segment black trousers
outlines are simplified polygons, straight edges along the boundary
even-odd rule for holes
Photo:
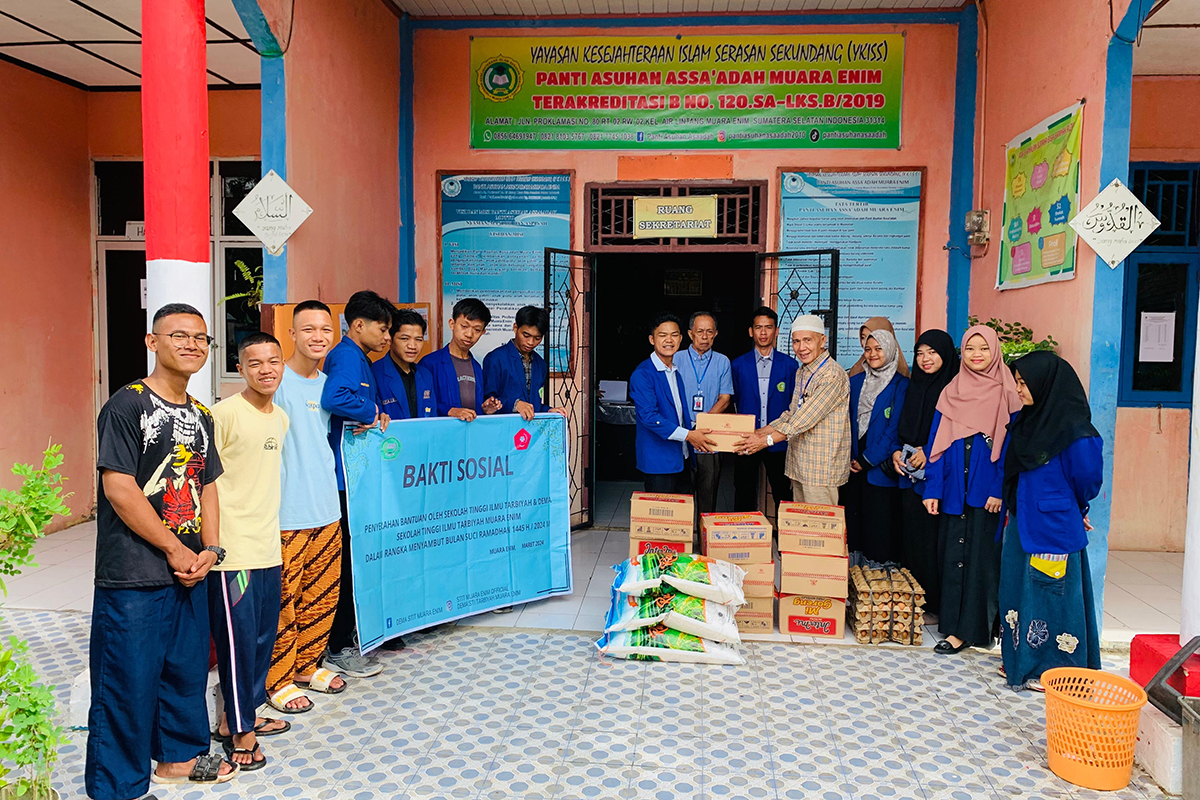
[[[765,449],[748,456],[737,455],[735,459],[734,482],[734,512],[750,512],[760,510],[758,506],[758,488],[759,466],[764,467],[776,506],[781,501],[790,501],[792,497],[791,483],[785,473],[786,451],[774,452]]]
[[[693,456],[693,481],[695,496],[695,506],[698,520],[698,514],[715,512],[721,469],[721,453],[698,453]]]
[[[652,493],[683,494],[692,494],[691,470],[686,465],[684,470],[676,473],[658,474],[645,474],[645,491]]]
[[[340,582],[338,602],[331,627],[328,646],[330,653],[335,654],[346,648],[357,648],[356,635],[356,620],[354,604],[350,527],[348,522],[347,499],[345,490],[339,490],[341,512],[341,534],[342,552]]]
[[[939,524],[940,516],[929,515],[922,503],[922,497],[912,488],[901,490],[901,504],[903,515],[902,551],[901,563],[910,570],[925,590],[926,603],[925,608],[928,613],[940,614],[942,566],[938,558]]]

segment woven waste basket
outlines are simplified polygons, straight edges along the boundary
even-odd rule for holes
[[[1045,690],[1048,757],[1050,769],[1060,777],[1074,784],[1096,790],[1118,790],[1128,785],[1131,776],[1141,708],[1147,703],[1147,695],[1142,688],[1127,678],[1096,670],[1066,667],[1047,670],[1040,677]]]

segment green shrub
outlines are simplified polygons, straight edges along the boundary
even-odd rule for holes
[[[1054,352],[1059,343],[1049,335],[1039,341],[1034,341],[1032,329],[1019,322],[1008,323],[996,318],[990,318],[984,325],[991,328],[996,332],[1001,344],[1002,355],[1006,364],[1010,364],[1028,353],[1041,350]],[[969,326],[980,325],[979,319],[972,314],[968,319]]]

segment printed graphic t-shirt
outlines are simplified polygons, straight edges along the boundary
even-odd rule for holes
[[[315,378],[307,379],[286,366],[273,402],[287,414],[289,424],[282,453],[281,492],[279,523],[282,530],[299,530],[323,527],[341,518],[335,468],[335,457],[328,440],[331,413],[320,405],[327,375],[319,371]]]
[[[451,355],[450,357],[455,369],[460,395],[461,408],[475,410],[476,406],[476,384],[473,360],[469,355],[465,360]]]
[[[281,454],[289,422],[286,412],[274,404],[267,414],[256,408],[239,392],[217,403],[213,409],[216,445],[225,471],[216,483],[220,505],[220,544],[226,551],[226,559],[214,570],[235,571],[273,567],[282,564],[279,518],[281,486]]]
[[[144,382],[134,382],[118,390],[103,407],[98,418],[98,468],[132,476],[165,526],[195,553],[202,549],[200,496],[204,486],[217,480],[223,469],[214,443],[214,425],[211,412],[192,398],[182,405],[172,404],[155,394]],[[102,588],[135,588],[173,585],[175,578],[164,553],[133,532],[116,513],[100,482],[98,502],[95,585]]]

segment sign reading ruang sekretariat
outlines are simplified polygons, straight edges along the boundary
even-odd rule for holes
[[[849,34],[616,37],[474,37],[471,43],[471,147],[488,149],[660,149],[899,148],[904,50],[904,34]]]

